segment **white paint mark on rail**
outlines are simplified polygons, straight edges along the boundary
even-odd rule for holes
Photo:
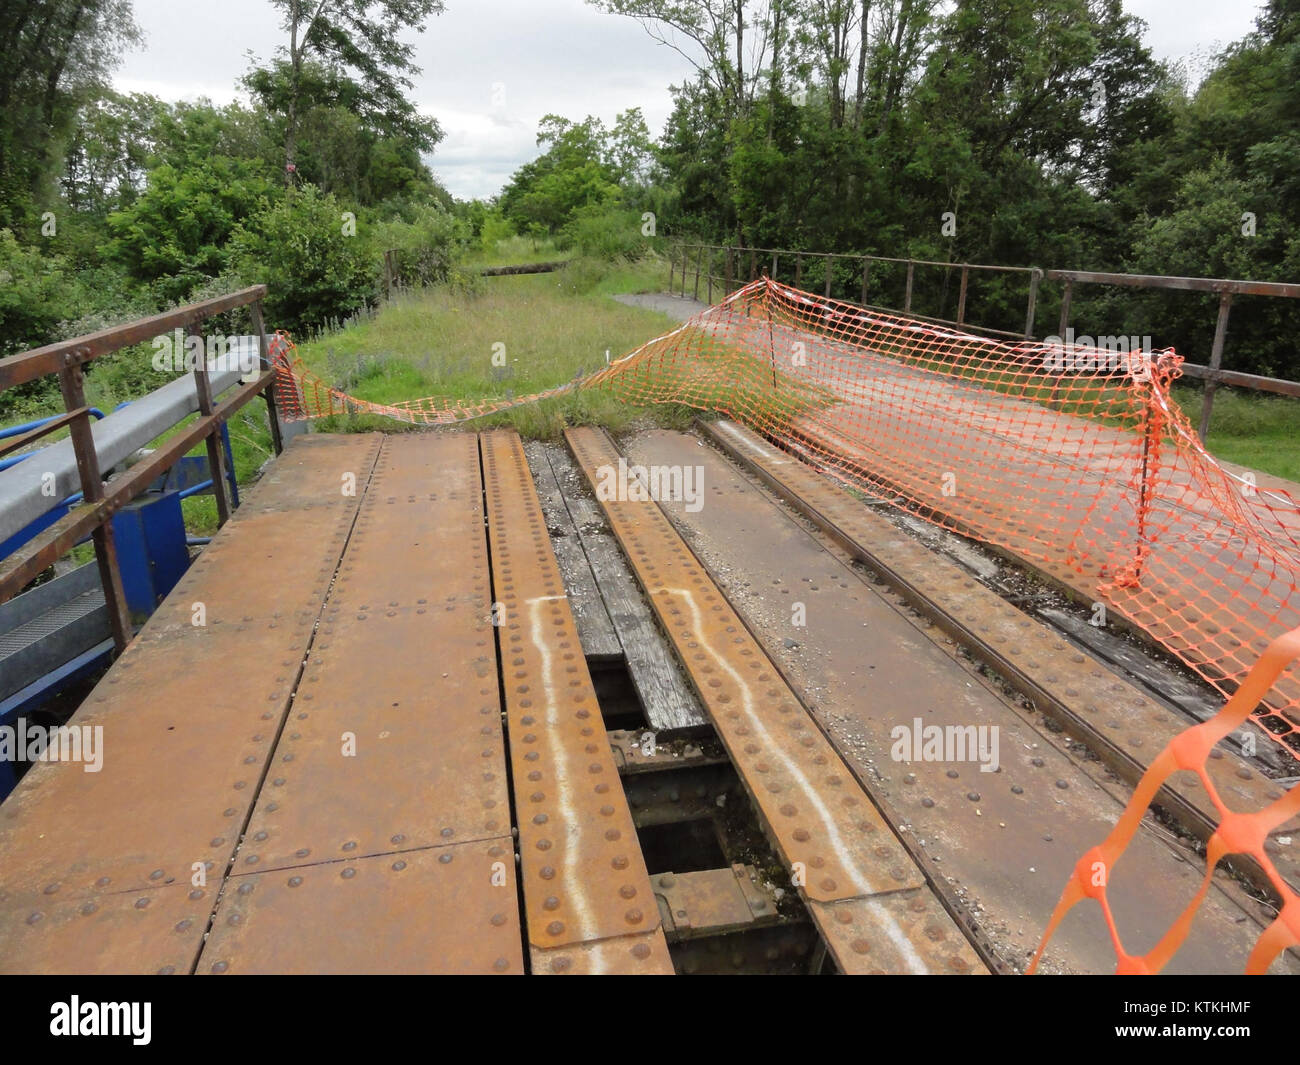
[[[554,740],[560,728],[556,692],[561,688],[553,673],[553,661],[540,611],[543,601],[564,598],[560,596],[541,596],[529,600],[530,639],[541,660],[546,706],[545,717],[558,802],[567,835],[565,859],[571,873],[566,879],[566,887],[581,928],[586,931],[593,927],[592,911],[580,873],[582,847],[581,824],[570,802],[568,786],[571,781],[568,752],[563,744]],[[598,944],[592,944],[590,958],[592,974],[601,974],[606,969],[603,948]]]
[[[705,636],[702,615],[691,589],[663,587],[659,591],[681,597],[686,601],[693,618],[693,635],[702,648],[732,679],[742,694],[744,711],[750,725],[799,784],[807,800],[817,811],[822,821],[823,829],[836,853],[842,856],[851,855],[852,851],[839,832],[833,816],[816,790],[799,767],[769,732],[754,706],[752,690],[741,675],[727,659],[716,651]],[[856,863],[844,862],[852,877],[856,888],[864,895],[874,894],[876,889],[866,881]]]
[[[899,952],[911,973],[916,974],[928,974],[929,970],[923,959],[917,952],[913,944],[902,931],[887,908],[879,899],[866,899],[864,904],[875,919],[877,926],[882,928],[891,942]]]

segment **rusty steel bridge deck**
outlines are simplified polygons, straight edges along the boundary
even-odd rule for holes
[[[728,970],[979,973],[1020,969],[1073,863],[1120,809],[1123,787],[1090,771],[993,690],[970,693],[970,674],[848,565],[875,550],[877,567],[914,592],[939,570],[809,475],[739,430],[714,434],[754,476],[687,434],[642,434],[625,447],[636,462],[698,463],[706,476],[707,514],[649,500],[591,498],[601,472],[624,456],[603,432],[583,429],[566,434],[578,473],[560,478],[510,431],[299,437],[281,456],[76,713],[71,724],[103,728],[103,767],[95,773],[74,762],[35,763],[0,810],[0,971],[26,973],[667,973]],[[918,762],[899,785],[887,765],[890,725],[914,714],[938,721],[974,716],[1017,740],[1003,776],[972,774],[986,798],[942,767]],[[990,660],[1010,642],[1034,647],[1044,690],[1085,723],[1098,712],[1078,693],[1100,678],[1066,645],[1029,643],[1016,615],[980,603],[957,576],[943,588],[952,615],[988,611]],[[1151,831],[1144,836],[1118,904],[1153,937],[1191,882],[1187,858]],[[810,671],[752,587],[780,585],[787,568],[827,574],[807,628],[838,660]],[[1203,931],[1188,944],[1192,970],[1232,967],[1259,929],[1250,898],[1218,884]],[[1126,691],[1105,697],[1109,717],[1123,700],[1134,724],[1097,729],[1108,765],[1135,767],[1176,724],[1163,709]],[[1104,971],[1108,944],[1082,923],[1050,954],[1061,971]],[[694,853],[701,823],[721,823],[728,845],[713,861]],[[807,531],[767,489],[816,509],[829,536]],[[1268,785],[1228,758],[1213,769],[1251,795]],[[660,697],[674,705],[656,746],[640,739]],[[1179,792],[1164,797],[1195,826],[1204,799]],[[565,495],[584,498],[577,525],[555,526]],[[619,689],[620,642],[632,654],[641,668]],[[570,603],[576,565],[584,568],[582,609]],[[614,718],[639,701],[642,723]],[[654,615],[628,606],[638,587]],[[664,844],[664,825],[688,828]]]

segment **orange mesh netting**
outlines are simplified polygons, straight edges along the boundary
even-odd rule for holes
[[[528,396],[473,400],[456,400],[434,397],[384,404],[357,398],[326,384],[295,355],[293,343],[284,331],[277,331],[268,348],[268,356],[277,373],[275,391],[277,407],[283,420],[293,421],[356,413],[369,413],[417,424],[448,425],[534,402],[538,400],[570,391],[580,383],[576,380]]]
[[[1100,906],[1118,962],[1116,974],[1149,974],[1161,971],[1186,939],[1196,914],[1210,890],[1215,869],[1222,858],[1235,854],[1248,854],[1256,860],[1281,899],[1279,911],[1254,944],[1245,966],[1246,974],[1263,974],[1283,951],[1300,945],[1300,899],[1279,874],[1264,846],[1269,834],[1300,814],[1300,785],[1296,785],[1267,806],[1255,812],[1233,812],[1224,804],[1204,766],[1216,744],[1244,723],[1252,710],[1300,654],[1300,628],[1274,640],[1227,704],[1214,718],[1190,728],[1172,739],[1145,771],[1116,826],[1102,844],[1088,851],[1077,863],[1048,924],[1028,972],[1034,974],[1051,937],[1070,910],[1086,898],[1095,899]],[[1219,823],[1206,844],[1206,869],[1199,890],[1152,949],[1140,956],[1126,952],[1107,897],[1107,886],[1126,847],[1138,832],[1144,813],[1165,781],[1182,769],[1195,772],[1219,814]]]
[[[287,339],[277,346],[278,400],[289,418],[366,410],[409,421],[449,424],[577,387],[607,389],[630,404],[676,403],[724,413],[822,468],[943,527],[977,538],[1025,559],[1076,592],[1128,618],[1227,695],[1235,691],[1273,636],[1300,626],[1300,507],[1280,481],[1225,469],[1207,453],[1169,392],[1183,361],[1171,351],[1130,350],[1122,338],[1103,338],[1110,348],[994,340],[817,296],[762,278],[593,375],[539,395],[494,402],[415,401],[387,406],[356,400],[326,386],[291,357]],[[1280,675],[1256,711],[1255,721],[1291,752],[1300,754],[1300,682]]]

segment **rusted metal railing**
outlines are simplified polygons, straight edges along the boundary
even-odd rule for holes
[[[278,455],[282,447],[274,397],[274,372],[270,367],[262,311],[266,288],[260,284],[241,291],[0,359],[0,392],[57,373],[65,409],[64,415],[6,443],[0,454],[18,449],[64,426],[69,429],[83,501],[0,563],[0,603],[11,599],[46,568],[89,535],[92,539],[114,640],[119,653],[132,638],[132,629],[116,555],[111,517],[199,443],[205,442],[220,525],[229,518],[231,507],[220,433],[223,422],[255,396],[262,395],[268,406],[273,446]],[[206,356],[196,358],[193,369],[198,417],[125,472],[107,482],[103,480],[85,396],[83,367],[96,358],[183,328],[193,334],[204,319],[245,306],[249,307],[254,333],[259,339],[260,371],[217,403],[212,391]]]
[[[691,268],[691,252],[695,253],[693,294],[698,300],[701,281],[705,283],[708,302],[713,303],[713,284],[719,282],[724,297],[739,285],[758,279],[761,270],[775,280],[782,257],[794,260],[794,287],[802,287],[805,261],[821,261],[824,266],[823,295],[831,299],[835,263],[840,260],[856,263],[861,278],[860,299],[854,301],[868,308],[883,310],[891,309],[869,303],[872,263],[906,264],[906,278],[902,312],[916,318],[941,324],[972,327],[965,319],[969,278],[972,271],[1023,274],[1027,279],[1026,327],[1023,333],[976,326],[982,332],[1019,339],[1031,337],[1039,287],[1044,272],[1035,267],[1017,267],[924,260],[857,253],[837,253],[700,244],[681,244],[678,251],[669,253],[670,276],[668,290],[673,291],[673,277],[680,271],[679,283],[682,297],[687,294],[687,278]],[[960,279],[955,320],[919,314],[911,309],[916,270],[917,266],[959,271]],[[721,276],[712,273],[713,253],[723,254],[724,272]],[[737,262],[744,268],[737,274]],[[708,269],[704,264],[708,252]]]
[[[1198,430],[1202,441],[1207,437],[1216,389],[1221,384],[1296,397],[1300,397],[1300,382],[1223,370],[1221,365],[1233,295],[1253,295],[1286,298],[1300,298],[1300,284],[1218,279],[1063,270],[1048,270],[1045,276],[1050,280],[1063,282],[1059,335],[1065,336],[1073,287],[1078,282],[1135,288],[1191,291],[1219,295],[1218,311],[1209,364],[1183,363],[1183,374],[1206,381]]]
[[[1300,284],[1239,280],[1129,274],[935,261],[851,253],[840,253],[683,243],[669,253],[669,291],[673,291],[676,276],[682,297],[687,295],[688,274],[694,266],[693,296],[698,300],[703,280],[708,302],[712,304],[714,282],[719,283],[723,297],[739,285],[758,278],[760,256],[768,276],[775,278],[781,257],[794,258],[794,287],[802,287],[804,261],[824,262],[823,294],[830,299],[836,260],[855,261],[861,272],[860,304],[868,308],[871,263],[878,262],[907,265],[902,312],[914,318],[1017,339],[1033,339],[1040,282],[1046,280],[1062,283],[1058,336],[1066,337],[1074,285],[1086,283],[1145,289],[1190,291],[1219,295],[1219,307],[1208,365],[1185,362],[1182,368],[1185,375],[1205,382],[1199,431],[1202,440],[1208,433],[1216,389],[1221,385],[1300,398],[1300,382],[1222,369],[1222,361],[1230,311],[1234,294],[1300,299]],[[1026,274],[1028,278],[1025,327],[1022,334],[974,325],[966,321],[969,278],[973,271]],[[923,315],[911,310],[916,267],[960,271],[956,316],[952,319]],[[723,274],[717,276],[712,268],[719,252],[722,258]]]

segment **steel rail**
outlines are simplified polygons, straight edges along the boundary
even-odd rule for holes
[[[534,973],[673,973],[660,916],[602,718],[534,483],[518,434],[495,430],[480,436],[501,673],[515,794],[521,879],[528,940]]]
[[[1014,686],[1092,750],[1125,781],[1135,783],[1165,743],[1192,723],[1153,699],[1060,636],[1053,628],[1018,609],[956,565],[911,539],[822,474],[734,422],[701,422],[700,429],[727,454],[854,556],[893,584],[909,602],[955,639],[970,647]],[[1281,796],[1281,788],[1230,749],[1219,748],[1205,766],[1219,793],[1241,808],[1259,809]],[[1197,783],[1189,779],[1165,784],[1157,800],[1182,826],[1204,840],[1217,828],[1217,811]],[[1239,870],[1263,890],[1273,890],[1256,863],[1234,858]],[[1300,863],[1279,852],[1273,858],[1289,882],[1300,885]]]
[[[577,461],[597,493],[610,524],[730,756],[813,919],[842,972],[987,972],[986,968],[934,894],[925,877],[823,733],[658,506],[650,499],[612,499],[602,488],[602,471],[616,468],[619,455],[603,432],[592,429],[569,429],[565,436]]]

